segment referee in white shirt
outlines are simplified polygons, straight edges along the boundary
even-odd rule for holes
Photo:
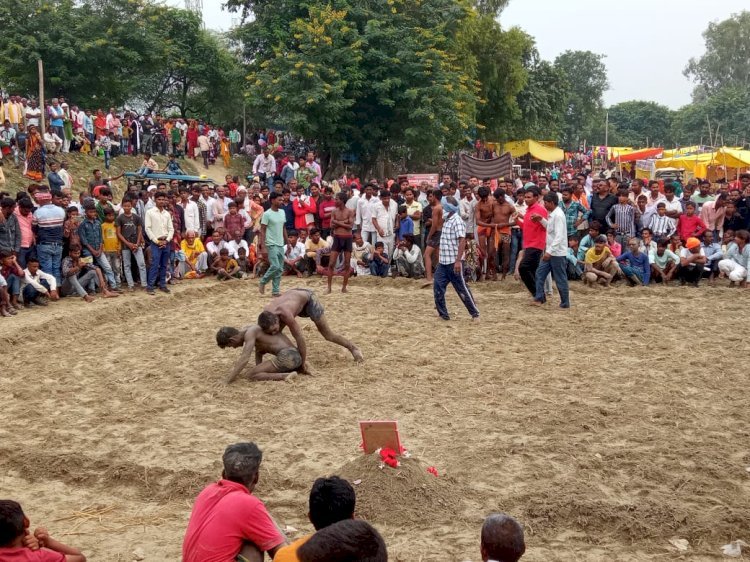
[[[535,284],[536,288],[533,304],[540,306],[546,302],[544,286],[547,276],[552,273],[561,299],[560,308],[566,309],[570,307],[569,290],[567,275],[567,228],[565,215],[559,206],[559,201],[556,193],[550,192],[543,197],[543,204],[549,214],[547,218],[541,218],[541,223],[546,229],[546,238],[545,251],[536,272]]]

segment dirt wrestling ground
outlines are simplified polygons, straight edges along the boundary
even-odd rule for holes
[[[303,320],[315,378],[302,377],[291,383],[237,383],[228,388],[218,384],[239,352],[218,350],[213,337],[218,326],[253,322],[268,297],[259,297],[254,281],[184,283],[170,296],[131,295],[86,306],[71,300],[0,321],[0,397],[0,496],[19,500],[35,525],[46,525],[55,537],[78,546],[94,561],[130,561],[138,548],[148,561],[177,561],[192,501],[203,485],[220,475],[220,455],[227,443],[254,439],[265,452],[258,494],[281,523],[308,532],[306,498],[315,477],[337,473],[359,480],[360,513],[381,529],[393,561],[479,561],[478,530],[485,514],[501,509],[518,517],[526,527],[529,561],[571,560],[720,559],[722,545],[739,538],[750,542],[750,401],[748,393],[747,293],[726,288],[574,289],[572,310],[532,309],[519,285],[513,281],[474,287],[483,322],[474,325],[451,293],[448,304],[457,319],[447,324],[434,318],[431,293],[406,280],[354,280],[349,294],[322,297],[331,326],[360,345],[368,361],[357,367],[348,352],[324,341],[308,320]],[[358,419],[398,419],[403,441],[415,458],[401,473],[384,474],[360,457]],[[668,541],[674,537],[688,539],[691,548],[682,556]],[[432,464],[440,471],[437,479],[421,470]],[[320,291],[319,279],[306,284]]]

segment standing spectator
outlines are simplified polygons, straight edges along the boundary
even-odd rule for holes
[[[148,274],[147,293],[151,295],[155,295],[155,285],[158,279],[160,291],[167,293],[171,292],[166,283],[166,274],[169,263],[170,245],[175,233],[171,213],[166,209],[167,203],[167,194],[161,191],[156,193],[154,198],[155,206],[146,212],[145,231],[150,242],[151,264]]]
[[[122,200],[122,211],[115,220],[117,236],[121,243],[124,274],[129,290],[133,291],[135,286],[132,271],[132,258],[134,257],[138,266],[140,283],[143,288],[147,288],[147,276],[143,251],[144,244],[143,231],[143,221],[133,210],[133,202],[131,198],[127,197]]]
[[[49,125],[48,132],[54,133],[60,140],[60,147],[62,147],[62,139],[64,135],[64,111],[56,97],[51,100],[51,105],[48,110],[49,116]]]
[[[445,301],[445,292],[447,285],[451,283],[473,319],[479,319],[479,314],[473,296],[465,281],[463,273],[463,260],[466,242],[466,226],[460,216],[458,203],[454,196],[441,199],[444,217],[440,238],[438,267],[435,272],[433,288],[435,304],[439,315],[443,320],[450,320]]]
[[[102,222],[98,219],[97,210],[94,204],[88,202],[84,207],[85,215],[85,219],[78,228],[78,233],[82,246],[82,252],[84,256],[93,258],[93,262],[102,270],[109,286],[113,291],[117,291],[117,284],[112,267],[104,251],[102,228]]]
[[[546,217],[535,218],[535,214],[527,215],[528,220],[537,220],[546,230],[545,250],[535,275],[536,294],[533,302],[538,305],[546,303],[545,288],[545,282],[551,271],[560,296],[560,308],[566,309],[570,307],[567,273],[567,255],[568,251],[567,234],[567,224],[565,215],[558,204],[559,200],[556,193],[550,192],[543,197],[544,208],[550,214]]]
[[[516,223],[521,225],[523,244],[523,257],[518,267],[520,277],[532,296],[536,295],[536,272],[546,245],[546,231],[540,220],[547,218],[548,214],[545,208],[538,203],[540,194],[539,190],[536,186],[532,185],[525,189],[524,197],[527,207],[525,217],[516,219]]]
[[[26,127],[28,128],[32,126],[38,127],[41,114],[41,110],[38,106],[36,100],[30,100],[28,108],[27,106],[25,114],[26,122]]]
[[[618,203],[618,199],[615,195],[611,194],[608,184],[605,180],[599,180],[597,187],[597,192],[592,195],[590,207],[590,216],[591,220],[597,220],[602,226],[602,234],[606,234],[608,228],[607,217],[612,207]]]
[[[398,210],[396,202],[392,200],[390,191],[383,189],[380,193],[380,201],[373,206],[372,213],[372,224],[377,233],[377,242],[384,242],[386,254],[391,257],[393,253],[396,221]]]
[[[18,218],[14,212],[16,205],[16,201],[9,197],[0,198],[0,251],[11,253],[16,256],[20,253],[22,244],[22,233]]]
[[[311,181],[320,185],[322,178],[322,173],[320,165],[315,161],[315,153],[312,151],[308,151],[306,157],[306,161],[305,166],[311,173]]]
[[[24,196],[18,202],[14,213],[18,222],[21,233],[21,243],[20,250],[17,257],[21,267],[26,267],[27,260],[31,257],[35,257],[35,242],[33,230],[33,217],[34,205],[30,198]],[[1,221],[4,214],[0,218]],[[3,225],[0,225],[1,230]]]
[[[281,195],[275,192],[270,194],[271,208],[264,212],[261,222],[261,227],[258,248],[259,255],[270,263],[270,267],[260,280],[259,289],[263,295],[267,283],[272,281],[272,295],[276,296],[280,295],[280,285],[284,262],[284,247],[287,241],[287,233],[285,228],[286,214],[280,209]]]
[[[59,286],[62,282],[61,273],[61,264],[63,244],[63,226],[66,218],[65,211],[56,205],[52,204],[52,195],[47,191],[37,191],[36,199],[39,206],[34,213],[34,232],[36,240],[36,251],[42,270],[55,276]]]
[[[209,153],[211,149],[210,142],[205,132],[197,137],[197,143],[203,160],[203,164],[206,169],[210,168],[209,167]]]
[[[276,170],[276,164],[274,156],[270,152],[270,148],[265,146],[261,154],[257,156],[253,164],[252,171],[254,176],[259,176],[262,183],[268,185],[269,189],[273,187],[273,181]]]
[[[182,558],[184,562],[228,561],[237,559],[239,554],[249,560],[262,560],[264,551],[272,558],[287,541],[262,502],[252,494],[258,482],[262,453],[255,443],[237,443],[227,447],[223,455],[223,470],[221,480],[205,488],[196,498],[185,535],[182,550]]]

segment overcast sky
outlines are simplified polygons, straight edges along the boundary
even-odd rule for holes
[[[611,89],[604,95],[607,105],[635,99],[655,101],[675,109],[690,102],[692,84],[681,74],[690,57],[701,56],[705,46],[701,35],[709,21],[719,21],[750,7],[748,0],[629,0],[599,3],[594,0],[511,0],[509,7],[501,14],[500,21],[503,27],[519,26],[535,38],[542,57],[551,61],[564,50],[589,50],[605,55]],[[208,28],[227,30],[237,16],[220,9],[224,0],[203,0],[204,19]],[[184,0],[168,0],[169,5],[184,6]]]

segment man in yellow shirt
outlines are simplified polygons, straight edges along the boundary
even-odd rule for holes
[[[309,511],[308,516],[316,531],[345,520],[353,519],[356,500],[354,489],[349,482],[337,476],[326,478],[318,478],[314,483],[311,490],[309,500]],[[307,535],[280,549],[274,558],[274,562],[300,562],[296,551],[310,539],[313,535]]]
[[[185,257],[185,261],[180,263],[181,272],[184,277],[189,278],[202,278],[208,268],[208,255],[202,242],[197,236],[195,231],[188,230],[185,237],[181,242],[181,250]]]
[[[121,262],[120,255],[121,247],[119,238],[117,237],[115,219],[115,211],[111,206],[104,209],[104,220],[101,225],[103,247],[103,251],[112,269],[116,283],[112,288],[116,289],[120,286],[121,280]]]
[[[312,228],[309,233],[310,235],[305,244],[305,269],[308,275],[316,271],[318,263],[317,256],[319,251],[328,248],[328,241],[321,238],[320,230],[316,228]],[[325,265],[320,259],[320,265],[327,266],[327,262]]]
[[[595,245],[586,252],[585,257],[585,271],[583,280],[586,285],[593,285],[600,279],[607,287],[616,278],[620,271],[617,261],[611,253],[610,249],[607,244],[607,238],[603,235],[599,235],[595,240]]]

